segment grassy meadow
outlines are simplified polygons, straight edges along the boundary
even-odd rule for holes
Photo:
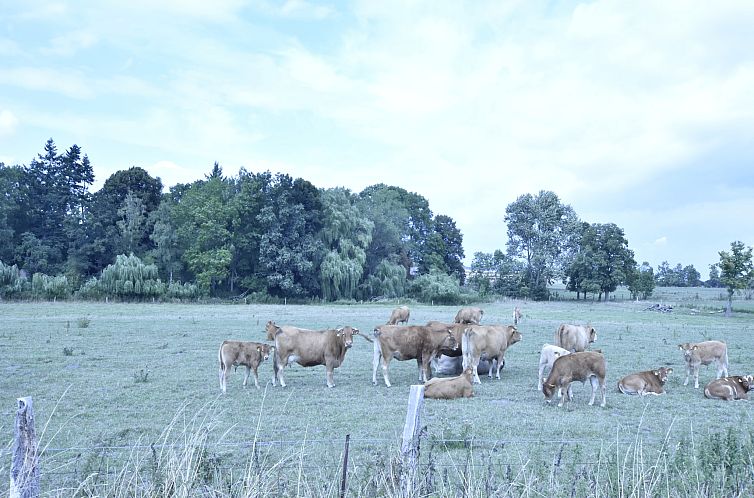
[[[394,475],[410,385],[417,379],[416,363],[392,361],[390,367],[392,388],[386,388],[379,373],[377,387],[371,384],[372,344],[358,337],[335,376],[336,388],[326,388],[324,367],[286,369],[287,388],[271,386],[272,360],[260,366],[260,389],[242,388],[243,368],[230,375],[226,396],[219,390],[217,350],[223,339],[265,341],[265,321],[315,328],[351,325],[370,335],[373,327],[386,321],[395,303],[315,306],[77,303],[0,303],[0,431],[5,445],[0,450],[0,482],[8,482],[16,397],[32,396],[42,448],[42,483],[46,496],[140,494],[135,490],[162,489],[146,482],[166,480],[166,466],[178,475],[183,467],[193,469],[190,478],[173,476],[169,494],[188,496],[337,496],[345,434],[351,434],[348,496],[395,495]],[[685,374],[678,343],[716,339],[727,342],[731,375],[754,374],[754,302],[734,301],[734,317],[723,317],[724,293],[717,289],[657,289],[651,301],[575,301],[483,303],[484,323],[510,323],[512,309],[517,304],[525,315],[519,327],[524,339],[509,349],[501,381],[483,378],[472,399],[425,402],[421,462],[424,495],[460,496],[623,495],[752,495],[754,414],[751,403],[714,401],[703,398],[703,386],[715,377],[714,366],[701,367],[700,389],[682,385]],[[545,404],[536,387],[539,350],[562,322],[591,323],[598,331],[595,345],[607,356],[607,407],[589,406],[590,385],[574,384],[575,401],[564,408]],[[662,366],[674,368],[664,396],[632,397],[620,394],[614,386],[623,375]],[[411,325],[433,320],[452,321],[458,307],[411,305]],[[671,485],[667,476],[677,467],[688,467],[697,478]],[[672,313],[645,311],[655,301],[675,306]],[[130,491],[115,494],[111,488],[117,480]],[[719,457],[731,465],[722,470],[715,460]],[[184,492],[175,484],[190,481]]]

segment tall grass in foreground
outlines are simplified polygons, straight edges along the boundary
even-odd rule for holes
[[[554,445],[552,454],[536,456],[525,448],[502,451],[503,442],[490,448],[476,445],[473,438],[465,441],[424,440],[418,477],[410,493],[404,495],[398,441],[383,453],[352,452],[349,464],[346,496],[355,497],[435,496],[440,497],[532,497],[551,496],[590,497],[635,497],[656,496],[679,497],[733,497],[754,495],[754,431],[742,432],[731,428],[724,432],[697,436],[691,431],[673,446],[669,443],[670,428],[663,445],[649,449],[638,434],[630,442],[603,440],[592,457],[583,457],[592,450],[578,443]],[[244,458],[222,452],[223,442],[234,428],[219,428],[219,404],[211,403],[193,415],[181,410],[155,442],[141,441],[131,446],[126,458],[116,465],[88,465],[75,484],[46,491],[46,496],[111,497],[340,497],[342,465],[323,465],[324,459],[313,457],[306,439],[277,451],[255,438],[244,450]],[[220,433],[219,440],[213,442],[211,435]],[[261,407],[257,424],[262,423]]]

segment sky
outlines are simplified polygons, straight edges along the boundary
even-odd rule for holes
[[[522,195],[551,189],[586,222],[616,224],[623,229],[638,262],[694,265],[706,280],[709,267],[735,239],[754,246],[754,3],[750,1],[653,0],[576,2],[527,0],[421,1],[196,0],[0,1],[0,162],[27,165],[52,137],[61,151],[77,143],[94,166],[95,192],[113,172],[138,165],[169,186],[204,178],[217,160],[229,177],[241,170],[282,172],[308,180],[319,188],[346,187],[356,192],[379,182],[398,186],[426,197],[433,212],[452,217],[463,234],[467,265],[475,252],[506,248],[505,207]]]

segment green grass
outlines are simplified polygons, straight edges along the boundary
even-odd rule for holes
[[[353,325],[366,334],[388,319],[393,304],[325,306],[44,303],[0,303],[0,390],[5,407],[0,407],[0,434],[12,440],[15,397],[33,396],[38,430],[48,451],[41,471],[48,490],[74,484],[97,471],[103,481],[129,457],[129,448],[158,443],[167,426],[176,434],[193,428],[192,414],[206,416],[204,470],[242,473],[251,456],[276,467],[278,475],[288,473],[281,494],[295,494],[296,476],[309,475],[306,494],[332,493],[319,488],[318,477],[326,484],[337,478],[345,434],[351,434],[352,485],[369,491],[369,476],[395,456],[404,421],[409,385],[416,382],[416,362],[390,362],[392,388],[371,385],[372,345],[358,337],[335,376],[336,388],[326,389],[324,367],[286,369],[287,388],[271,387],[271,360],[260,366],[260,389],[242,387],[242,369],[230,376],[227,395],[219,395],[217,349],[224,339],[265,341],[264,326],[267,320],[313,328]],[[747,301],[735,301],[733,318],[703,311],[718,306],[717,295],[704,289],[685,289],[653,298],[650,302],[612,301],[605,303],[575,301],[486,303],[484,323],[509,323],[514,304],[525,313],[519,326],[524,339],[509,350],[501,381],[483,378],[472,399],[445,401],[426,400],[423,421],[427,426],[422,455],[423,466],[432,466],[437,477],[480,473],[475,485],[480,485],[490,468],[525,484],[536,468],[559,486],[575,486],[568,470],[575,472],[612,454],[617,468],[621,457],[640,448],[645,454],[698,455],[687,446],[733,429],[749,438],[753,414],[749,402],[728,403],[704,399],[701,388],[683,387],[684,369],[678,343],[718,338],[728,343],[731,375],[754,373],[753,320]],[[607,408],[588,407],[589,386],[574,385],[575,401],[563,409],[545,404],[536,388],[539,351],[562,322],[591,323],[598,330],[596,348],[602,349],[607,359],[608,387]],[[664,396],[640,398],[621,395],[614,386],[625,374],[662,366],[674,367]],[[431,319],[452,321],[457,307],[412,305],[410,323],[419,324]],[[661,300],[677,309],[668,315],[644,310],[648,305]],[[5,453],[0,464],[0,482],[7,481],[9,456]],[[714,379],[714,367],[702,367],[700,385]],[[88,317],[88,327],[70,327],[82,316]],[[525,488],[513,488],[510,493],[520,495]],[[257,442],[258,456],[249,448]],[[468,447],[475,448],[470,461]],[[64,348],[75,354],[61,355]]]

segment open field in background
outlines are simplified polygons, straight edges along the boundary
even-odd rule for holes
[[[265,362],[260,369],[261,390],[242,388],[242,368],[230,376],[227,396],[219,395],[217,350],[223,339],[264,341],[266,320],[318,329],[349,324],[370,335],[374,326],[385,322],[395,304],[313,306],[50,303],[1,303],[0,310],[0,430],[5,450],[11,447],[16,396],[33,396],[39,434],[48,420],[41,446],[48,445],[48,455],[42,459],[43,484],[48,490],[81,479],[94,470],[106,473],[128,456],[130,446],[157,443],[161,432],[173,422],[177,434],[192,426],[191,415],[207,417],[207,448],[219,468],[244,468],[250,457],[250,441],[275,442],[261,446],[261,459],[273,463],[297,455],[288,464],[294,474],[301,470],[321,475],[327,485],[337,477],[345,434],[350,434],[353,479],[361,478],[396,454],[405,416],[409,387],[417,378],[416,362],[390,362],[392,388],[386,388],[378,372],[378,386],[371,384],[372,344],[358,337],[335,376],[336,388],[326,389],[324,367],[286,369],[287,388],[271,387],[272,361]],[[754,413],[749,402],[728,403],[703,399],[703,386],[715,376],[714,366],[702,367],[699,390],[683,386],[684,369],[677,343],[720,338],[729,344],[730,375],[754,373],[754,306],[751,301],[735,301],[731,319],[715,312],[724,306],[724,289],[658,289],[650,302],[616,301],[486,302],[483,323],[509,323],[514,304],[520,306],[525,316],[519,327],[524,339],[508,351],[501,381],[483,378],[471,400],[425,401],[424,417],[428,432],[422,448],[423,462],[455,469],[466,465],[468,445],[478,449],[471,465],[494,464],[513,476],[524,467],[552,466],[554,460],[576,466],[596,461],[600,453],[620,456],[639,441],[648,455],[661,448],[670,455],[710,434],[725,434],[729,427],[750,438]],[[574,384],[575,401],[564,409],[547,405],[536,388],[539,351],[562,322],[593,324],[598,334],[594,347],[602,349],[607,359],[608,387],[607,408],[588,407],[589,385]],[[674,367],[664,396],[640,398],[621,395],[614,386],[625,374],[662,366]],[[411,305],[411,325],[433,320],[452,321],[458,307]],[[10,455],[5,451],[0,461],[0,482],[8,482]],[[675,306],[672,314],[644,311],[655,301]]]

